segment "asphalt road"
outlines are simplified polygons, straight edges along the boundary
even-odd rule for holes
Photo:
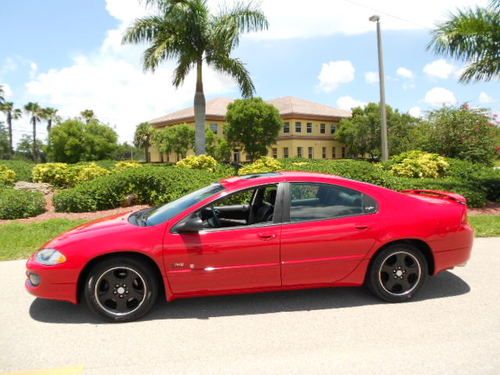
[[[55,374],[316,374],[362,373],[411,374],[421,373],[486,374],[500,374],[500,238],[476,240],[471,261],[465,268],[459,268],[430,279],[415,302],[400,304],[381,303],[362,288],[343,288],[181,300],[168,303],[161,301],[150,315],[138,322],[123,324],[102,324],[86,311],[86,307],[35,299],[24,291],[24,261],[0,262],[1,301],[0,308],[0,373]]]

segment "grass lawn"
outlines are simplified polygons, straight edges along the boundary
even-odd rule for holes
[[[52,219],[47,221],[35,223],[12,223],[0,225],[0,260],[7,260],[27,258],[36,250],[45,243],[56,236],[72,228],[85,222],[85,220]]]
[[[52,219],[44,222],[34,223],[15,223],[0,225],[0,260],[24,259],[28,257],[41,246],[46,242],[59,234],[85,222],[85,220]],[[500,236],[500,216],[486,215],[479,215],[477,216],[469,216],[469,221],[475,229],[477,237],[489,237]]]

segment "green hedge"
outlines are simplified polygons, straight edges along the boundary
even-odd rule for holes
[[[0,160],[0,164],[3,165],[12,170],[16,173],[16,181],[27,181],[32,182],[32,170],[35,165],[35,163],[22,160]]]
[[[13,219],[26,218],[39,215],[45,211],[46,202],[42,193],[10,189],[0,189],[0,219]]]
[[[80,184],[73,188],[61,191],[54,196],[54,204],[57,212],[83,212],[110,209],[118,207],[132,194],[136,196],[136,203],[141,204],[160,205],[178,198],[188,193],[232,174],[228,169],[221,168],[213,172],[176,168],[159,168],[147,166],[140,168],[129,169]]]

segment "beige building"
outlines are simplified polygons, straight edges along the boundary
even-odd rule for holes
[[[283,97],[278,99],[268,100],[267,103],[274,105],[279,111],[284,123],[278,137],[277,143],[269,147],[268,155],[277,158],[287,158],[298,157],[316,159],[337,159],[346,157],[346,148],[337,139],[338,124],[341,119],[351,116],[350,112],[338,109],[325,105],[294,97]],[[223,136],[223,127],[228,104],[232,103],[232,99],[224,98],[217,98],[206,102],[206,128],[210,128],[217,136]],[[150,121],[153,127],[160,128],[167,126],[172,126],[184,123],[194,127],[194,108],[190,107]],[[156,148],[152,147],[150,151],[152,162],[167,161],[173,162],[178,160],[174,153],[161,155]],[[233,154],[233,161],[247,161],[245,153],[239,149],[234,149]],[[189,154],[193,154],[192,150]]]

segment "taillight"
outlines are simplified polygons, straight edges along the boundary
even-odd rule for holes
[[[462,217],[461,224],[465,225],[468,224],[468,218],[467,211],[466,207],[463,211]]]

